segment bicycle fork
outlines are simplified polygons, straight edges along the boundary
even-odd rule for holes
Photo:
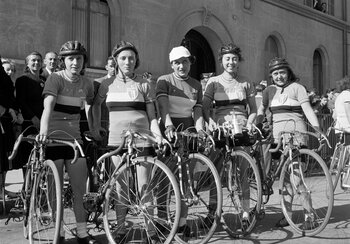
[[[179,156],[177,156],[177,164],[179,173],[179,186],[182,197],[183,195],[182,200],[187,204],[185,205],[190,206],[194,204],[197,204],[199,200],[199,197],[195,194],[192,183],[192,177],[190,173],[190,167],[188,163],[186,161],[185,163],[185,167],[187,179],[187,186],[185,186],[183,178],[183,175],[182,170],[183,170],[181,157]]]

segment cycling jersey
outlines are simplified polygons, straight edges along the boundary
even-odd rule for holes
[[[63,70],[51,74],[45,84],[43,95],[52,95],[56,97],[56,103],[52,112],[51,120],[50,120],[48,133],[57,130],[62,130],[68,133],[69,135],[65,133],[55,133],[54,136],[61,139],[71,140],[72,138],[78,139],[82,144],[81,138],[79,121],[80,123],[80,111],[85,108],[85,101],[91,105],[93,101],[94,95],[93,84],[91,80],[83,76],[79,76],[77,80],[72,80],[65,75],[65,71]]]
[[[247,108],[248,102],[248,98],[254,97],[256,94],[254,87],[246,79],[242,77],[238,77],[231,81],[226,80],[222,74],[221,75],[209,78],[204,95],[205,97],[209,98],[211,102],[215,101],[215,114],[213,120],[220,123],[220,124],[226,121],[232,120],[230,113],[234,110],[236,115],[240,118],[241,117],[246,120],[248,116]],[[242,125],[245,126],[245,123]]]
[[[284,87],[280,87],[275,85],[272,85],[266,88],[263,93],[263,99],[262,103],[265,108],[269,108],[272,114],[273,132],[273,136],[276,141],[280,131],[305,131],[307,130],[301,105],[304,103],[309,102],[309,98],[306,90],[304,86],[297,82],[294,82]],[[297,143],[304,145],[306,144],[306,140],[305,136],[300,136],[300,135],[296,137]]]
[[[148,116],[146,109],[146,104],[154,102],[154,93],[150,87],[149,83],[140,76],[135,75],[133,78],[125,77],[125,81],[117,75],[113,81],[113,79],[109,79],[102,82],[97,95],[102,98],[106,98],[106,104],[108,108],[110,121],[109,126],[109,135],[108,144],[111,146],[117,146],[121,144],[121,133],[125,130],[129,128],[136,131],[140,130],[149,130],[150,128]],[[138,146],[143,147],[150,146],[149,142],[137,142]]]

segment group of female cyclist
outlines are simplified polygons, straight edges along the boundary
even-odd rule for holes
[[[210,78],[203,92],[200,82],[189,76],[191,65],[196,60],[184,46],[174,47],[169,54],[169,61],[173,72],[159,77],[155,90],[151,88],[149,82],[134,72],[140,65],[139,51],[132,43],[122,41],[115,46],[112,52],[112,57],[115,62],[115,75],[103,81],[94,95],[93,84],[83,75],[87,60],[87,52],[79,41],[70,41],[63,44],[59,52],[59,57],[64,65],[64,70],[51,74],[47,80],[43,91],[44,107],[38,140],[44,142],[53,130],[62,130],[66,132],[59,135],[60,139],[71,140],[71,136],[81,141],[79,123],[81,110],[85,109],[88,120],[89,128],[95,139],[101,140],[101,104],[105,101],[109,111],[108,146],[117,147],[121,144],[121,133],[126,129],[151,131],[160,145],[164,138],[171,140],[177,130],[191,128],[205,137],[205,123],[208,131],[215,131],[218,125],[236,120],[240,126],[251,130],[254,123],[258,125],[262,123],[266,110],[270,109],[272,113],[273,138],[277,139],[279,132],[286,129],[306,131],[306,124],[303,118],[303,113],[315,129],[320,132],[318,120],[310,105],[305,87],[299,83],[288,62],[282,58],[273,58],[269,64],[269,72],[273,83],[264,91],[262,105],[257,109],[255,101],[255,90],[251,82],[238,73],[240,63],[243,59],[240,48],[234,44],[225,45],[219,51],[218,59],[223,68],[222,74]],[[74,210],[77,222],[77,240],[79,244],[99,243],[88,234],[83,199],[87,174],[85,159],[81,159],[73,165],[68,162],[74,157],[65,146],[52,146],[47,148],[46,157],[54,161],[63,179],[63,165],[67,168],[74,194]],[[189,227],[186,221],[186,211],[182,209],[178,231],[187,234]],[[150,170],[147,166],[138,168],[140,185],[145,184]],[[154,155],[151,142],[142,142],[143,154]],[[124,223],[127,208],[117,208],[118,223]],[[122,226],[115,237],[117,243],[124,237],[126,229]],[[112,156],[112,161],[117,166],[120,162],[120,156]],[[287,222],[283,219],[276,224],[280,227],[286,226]],[[297,138],[305,147],[307,143],[306,138]],[[62,227],[60,243],[65,241],[63,228]],[[220,168],[221,160],[215,160],[216,167]],[[150,233],[155,232],[151,225],[147,227]],[[156,111],[155,103],[158,103],[159,111]],[[119,197],[122,202],[123,197],[120,193]],[[248,210],[242,215],[249,215]],[[123,184],[117,182],[122,189]]]

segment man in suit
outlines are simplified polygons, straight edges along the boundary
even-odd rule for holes
[[[58,58],[57,53],[56,53],[52,51],[48,51],[45,56],[44,63],[45,67],[44,67],[42,72],[41,74],[45,79],[46,80],[51,73],[56,71],[56,70],[58,66]]]

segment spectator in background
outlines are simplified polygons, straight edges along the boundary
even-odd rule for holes
[[[58,66],[58,60],[57,53],[50,51],[51,52],[47,52],[45,56],[44,63],[45,67],[44,67],[42,72],[41,74],[45,79],[46,80],[51,73],[55,72]]]
[[[15,80],[14,76],[16,71],[15,64],[12,60],[7,59],[3,59],[2,57],[1,62],[2,60],[2,65],[7,75],[10,76],[11,80],[12,80],[13,84],[15,84]]]
[[[18,107],[17,102],[16,104],[16,109],[11,111],[12,116],[14,125],[13,124],[13,129],[15,138],[17,138],[20,133],[22,129],[22,124],[24,120],[22,115]],[[15,64],[12,60],[6,59],[1,59],[3,67],[8,76],[10,76],[11,79],[13,83],[13,86],[14,96],[16,96],[15,87],[15,82],[14,75],[16,71]]]
[[[212,72],[210,73],[203,73],[201,74],[201,78],[200,82],[201,82],[203,93],[204,93],[206,87],[207,81],[208,83],[209,78],[215,75],[216,74]]]
[[[333,111],[336,97],[337,95],[335,91],[335,88],[331,88],[333,89],[329,89],[326,91],[327,97],[328,95],[328,100],[327,105],[331,112]]]
[[[322,4],[320,0],[314,0],[313,3],[313,8],[319,11],[322,11]]]
[[[9,153],[12,149],[15,138],[14,139],[13,126],[12,128],[13,123],[17,121],[17,117],[14,111],[16,105],[14,95],[14,87],[10,77],[7,74],[1,64],[1,58],[0,61],[0,198],[4,198],[4,187],[6,172],[10,169],[9,162],[7,157]]]
[[[321,5],[321,10],[323,13],[327,13],[327,3],[323,2]]]
[[[31,125],[32,127],[26,131],[25,135],[32,134],[38,134],[40,125],[40,120],[43,109],[43,103],[42,90],[43,92],[45,78],[40,75],[42,67],[42,55],[38,52],[32,52],[26,57],[25,62],[25,68],[24,72],[21,76],[17,78],[15,83],[16,95],[16,100],[23,116],[24,120],[22,127],[23,131],[24,130]],[[19,147],[19,154],[18,152],[15,161],[18,167],[23,167],[26,163],[28,159],[32,146],[27,143],[22,143]]]
[[[328,96],[329,95],[325,94],[321,96],[319,101],[316,105],[314,109],[315,113],[320,114],[329,114],[331,113],[330,108],[329,110],[327,103],[328,105]]]

